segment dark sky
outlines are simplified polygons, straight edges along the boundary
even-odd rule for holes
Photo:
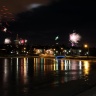
[[[73,30],[76,30],[77,33],[81,35],[82,39],[81,37],[80,45],[81,45],[88,42],[89,46],[96,46],[96,36],[96,14],[95,16],[96,9],[95,2],[91,0],[58,0],[56,3],[55,1],[50,3],[50,5],[48,0],[38,0],[37,2],[36,0],[32,1],[28,0],[28,2],[24,1],[26,0],[20,0],[25,2],[19,2],[19,0],[16,0],[15,3],[20,7],[20,11],[19,12],[17,6],[16,9],[17,11],[13,11],[16,12],[16,19],[14,23],[10,24],[10,29],[12,32],[13,33],[12,36],[13,38],[16,34],[20,34],[18,35],[23,38],[27,38],[32,44],[54,44],[55,42],[55,40],[54,40],[57,35],[60,37],[58,41],[62,44],[68,45],[70,43],[69,40],[69,34],[73,32]],[[27,10],[24,12],[21,11],[24,10],[22,6],[26,6],[31,4],[32,2],[34,3],[34,1],[36,1],[35,3],[41,3],[42,1],[43,6],[33,9]],[[9,1],[7,0],[6,0],[7,3]],[[11,7],[15,10],[15,8]],[[9,0],[10,1],[12,0]],[[19,3],[16,3],[17,2]],[[9,3],[8,4],[9,6]]]

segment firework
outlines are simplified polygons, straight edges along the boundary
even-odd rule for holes
[[[8,11],[10,10],[5,7],[7,6],[2,6],[0,10],[0,31],[8,33],[12,33],[8,30],[9,25],[8,22],[10,21],[14,21],[14,15],[10,12]]]
[[[76,33],[73,33],[69,35],[69,41],[71,42],[72,46],[76,45],[78,42],[79,40],[80,42],[81,36],[80,35]]]
[[[6,7],[7,6],[2,6],[0,12],[0,19],[4,22],[10,21],[14,21],[14,15],[10,12],[9,11]]]
[[[7,30],[6,26],[3,30],[5,33]]]
[[[57,36],[56,35],[55,40],[58,40],[59,38],[59,36]]]
[[[12,41],[8,38],[7,37],[4,41],[4,44],[10,44],[11,42]]]

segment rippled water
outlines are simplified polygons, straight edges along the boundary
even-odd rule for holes
[[[33,96],[32,93],[32,92],[34,93],[36,89],[36,92],[38,92],[38,90],[52,88],[54,89],[57,86],[59,86],[66,83],[67,82],[74,80],[83,79],[81,80],[87,81],[90,79],[89,76],[94,73],[95,75],[96,69],[96,62],[84,60],[85,61],[77,60],[66,60],[60,59],[36,58],[0,58],[0,96]],[[92,80],[95,81],[95,79]],[[38,96],[40,96],[39,94]]]

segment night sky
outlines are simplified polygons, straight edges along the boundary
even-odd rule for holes
[[[16,14],[23,11],[27,10],[28,6],[32,5],[33,4],[46,4],[50,3],[50,0],[0,0],[0,8],[2,8],[2,6],[6,6],[12,13]]]
[[[0,2],[2,1],[2,3],[0,3],[0,5],[5,4],[9,8],[11,12],[15,14],[15,22],[11,23],[10,24],[9,29],[12,33],[13,34],[3,33],[0,32],[1,36],[0,39],[3,40],[2,38],[9,36],[10,37],[14,39],[17,33],[19,36],[19,37],[29,39],[27,40],[31,43],[29,44],[55,44],[55,38],[58,34],[59,36],[59,40],[57,41],[61,44],[65,44],[66,45],[70,44],[69,39],[69,34],[73,32],[73,30],[76,30],[76,33],[80,34],[81,36],[82,37],[80,42],[78,43],[81,45],[87,43],[90,45],[88,46],[96,46],[96,38],[95,40],[96,32],[96,16],[95,14],[96,10],[95,1],[89,0],[53,0],[53,2],[49,2],[52,0],[14,0],[14,2],[10,0],[2,0]],[[28,6],[34,4],[40,4],[41,6],[33,8],[32,6]],[[30,8],[30,9],[27,8],[31,7]],[[6,3],[4,2],[6,1]]]

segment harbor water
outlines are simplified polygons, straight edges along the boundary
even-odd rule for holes
[[[87,89],[92,87],[96,85],[96,61],[81,60],[69,59],[64,59],[46,58],[31,58],[24,57],[26,58],[21,58],[17,57],[19,58],[0,58],[0,96],[74,96]]]

